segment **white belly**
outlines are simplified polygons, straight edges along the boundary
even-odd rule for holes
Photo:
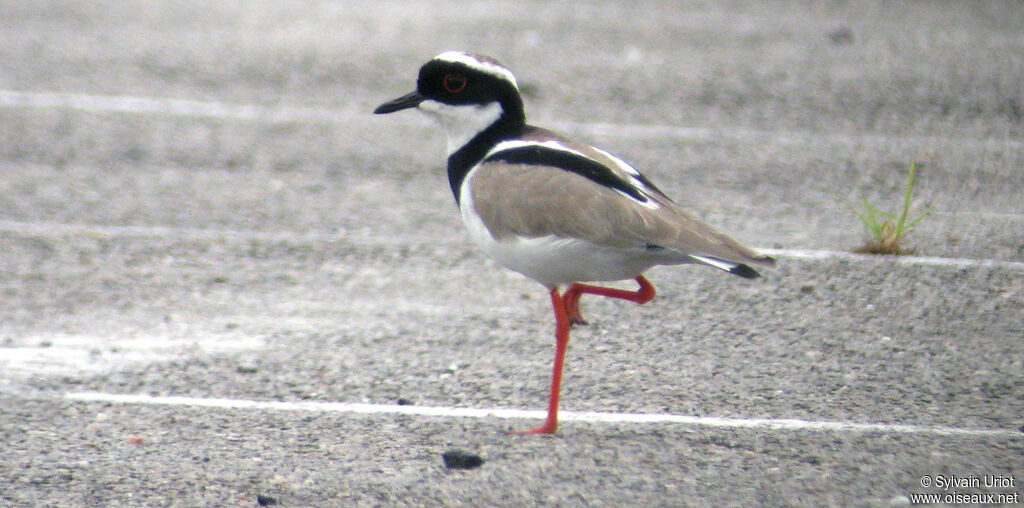
[[[474,210],[471,193],[467,192],[465,183],[460,196],[460,210],[471,239],[493,258],[505,267],[522,274],[548,287],[576,282],[621,280],[634,278],[645,270],[658,263],[654,258],[641,251],[634,252],[600,247],[581,239],[548,236],[528,238],[514,237],[498,240],[493,237]]]

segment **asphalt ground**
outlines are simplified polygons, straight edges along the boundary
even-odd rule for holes
[[[894,506],[919,493],[1012,496],[1024,479],[1024,18],[1018,3],[535,2],[497,3],[89,2],[15,0],[0,7],[0,506],[252,506],[273,501],[282,506]],[[591,325],[573,330],[561,403],[564,411],[601,413],[607,420],[566,419],[556,437],[506,436],[504,430],[535,425],[537,419],[486,417],[487,410],[545,408],[554,327],[543,288],[492,263],[469,245],[444,177],[442,135],[416,114],[373,117],[373,107],[411,89],[418,65],[447,48],[495,55],[517,73],[532,120],[587,140],[630,160],[671,196],[746,243],[777,253],[780,266],[754,282],[695,267],[656,268],[648,273],[660,296],[645,306],[593,298],[582,301]],[[849,256],[866,235],[849,207],[864,195],[885,209],[899,208],[908,165],[915,160],[919,170],[912,210],[932,209],[907,239],[917,258]],[[486,462],[471,471],[446,469],[441,454],[454,448],[479,454]],[[948,479],[1011,477],[1013,486],[950,485]],[[635,414],[694,418],[638,424]],[[176,398],[119,400],[116,394]],[[482,409],[485,416],[459,416],[459,410]]]

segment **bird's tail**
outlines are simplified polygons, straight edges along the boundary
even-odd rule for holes
[[[706,256],[690,255],[692,259],[699,263],[714,267],[744,278],[751,279],[760,277],[760,273],[747,264],[734,262]],[[751,261],[766,266],[775,267],[775,259],[768,256],[758,256],[751,258]]]

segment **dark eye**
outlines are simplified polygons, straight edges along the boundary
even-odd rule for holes
[[[466,77],[460,74],[452,73],[445,76],[442,83],[445,89],[450,93],[455,94],[459,93],[465,89],[467,85],[467,81]]]

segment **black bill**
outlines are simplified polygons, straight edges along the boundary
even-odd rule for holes
[[[416,107],[425,99],[419,92],[415,91],[380,105],[374,110],[374,114],[385,114]]]

